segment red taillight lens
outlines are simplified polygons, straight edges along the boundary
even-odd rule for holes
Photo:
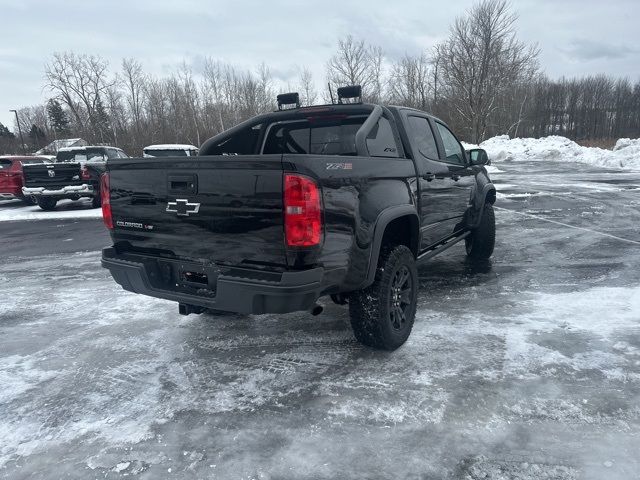
[[[111,208],[110,201],[110,187],[109,174],[105,173],[101,175],[100,184],[101,206],[102,207],[103,221],[105,225],[108,229],[113,229],[113,221]]]
[[[91,179],[91,175],[88,169],[84,166],[82,166],[81,169],[81,179],[84,180],[89,180]]]
[[[313,180],[304,176],[292,174],[284,174],[284,190],[285,234],[287,247],[307,247],[319,245],[321,240],[322,226],[320,192],[319,188]]]

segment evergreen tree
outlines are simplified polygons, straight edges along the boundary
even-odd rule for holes
[[[28,136],[31,141],[31,145],[35,148],[38,149],[46,144],[46,134],[41,128],[34,124],[33,123]]]
[[[95,125],[96,135],[102,143],[106,143],[110,141],[111,136],[110,125],[110,121],[109,116],[100,97],[99,96],[96,103],[95,118]]]
[[[3,140],[7,139],[11,139],[11,140],[15,138],[15,135],[5,126],[0,122],[0,136]]]
[[[52,128],[58,137],[66,137],[70,135],[70,130],[69,126],[70,122],[68,116],[58,100],[51,98],[47,104],[47,112]]]
[[[16,145],[15,136],[7,127],[0,123],[0,154],[11,153],[15,152]]]

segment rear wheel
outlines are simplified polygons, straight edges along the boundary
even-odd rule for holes
[[[404,344],[412,330],[416,311],[418,282],[417,270],[414,255],[405,245],[392,246],[383,246],[379,259],[374,283],[365,289],[352,293],[349,299],[349,312],[352,326],[356,339],[363,344],[375,348],[387,350],[394,350]]]
[[[37,202],[40,208],[46,211],[49,211],[54,210],[57,204],[57,199],[53,198],[45,197],[40,197]]]
[[[473,260],[486,260],[490,258],[493,252],[495,243],[495,216],[492,204],[485,204],[479,225],[465,238],[466,254]]]

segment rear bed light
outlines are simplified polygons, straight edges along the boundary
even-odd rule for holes
[[[103,221],[105,225],[108,229],[113,229],[113,221],[110,200],[110,188],[109,173],[102,173],[100,180],[100,188],[101,204],[103,217]]]
[[[284,216],[286,245],[292,247],[309,247],[319,245],[321,240],[322,228],[320,193],[318,185],[309,177],[293,174],[284,174]]]

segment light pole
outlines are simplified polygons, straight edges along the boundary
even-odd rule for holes
[[[20,139],[22,152],[26,155],[26,154],[23,137],[22,134],[19,121],[17,110],[11,109],[13,110],[9,110],[9,111],[14,113],[16,118],[16,123],[18,128]]]

